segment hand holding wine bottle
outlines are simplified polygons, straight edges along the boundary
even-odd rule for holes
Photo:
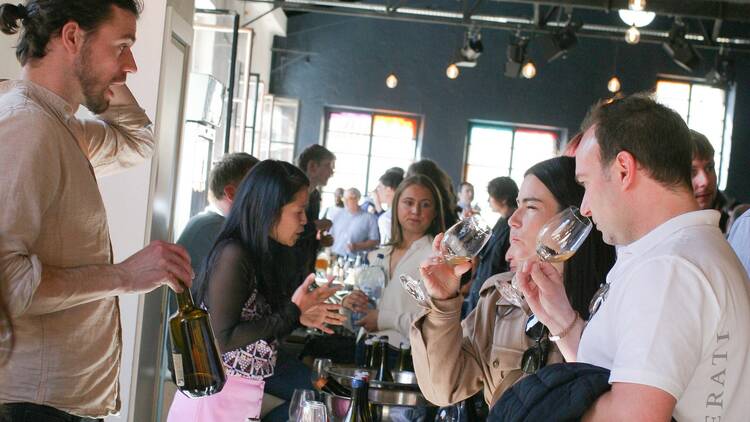
[[[326,300],[339,290],[340,286],[328,285],[319,287],[311,291],[309,289],[310,285],[314,282],[315,278],[314,274],[310,274],[294,293],[291,300],[301,310],[300,323],[305,326],[311,328],[317,328],[328,334],[333,334],[333,331],[326,325],[342,325],[346,318],[338,312],[342,305],[325,303]]]

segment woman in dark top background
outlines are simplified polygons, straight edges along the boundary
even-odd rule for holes
[[[297,274],[293,246],[302,232],[306,222],[305,209],[308,198],[308,179],[301,170],[285,162],[266,160],[255,166],[241,184],[231,210],[200,275],[197,302],[203,304],[211,314],[212,324],[228,377],[226,385],[220,393],[200,399],[189,399],[178,393],[170,410],[169,421],[211,421],[259,419],[264,379],[274,374],[277,341],[301,325],[318,328],[327,333],[332,331],[325,325],[341,325],[344,319],[338,312],[340,306],[323,302],[337,290],[330,286],[307,291],[314,279],[312,274],[298,287],[299,280],[291,280],[290,274]]]

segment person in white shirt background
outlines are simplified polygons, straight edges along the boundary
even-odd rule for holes
[[[465,181],[460,184],[458,195],[459,200],[457,205],[461,210],[460,218],[465,218],[481,212],[481,208],[475,203],[473,203],[475,194],[474,187],[471,183]]]
[[[387,209],[378,216],[378,225],[380,236],[380,240],[381,244],[386,244],[390,242],[392,217],[393,199],[397,188],[404,178],[404,173],[402,169],[398,168],[391,168],[384,173],[379,179],[379,183],[376,189],[376,197],[379,203],[387,205]]]
[[[747,272],[750,274],[750,212],[744,211],[731,225],[728,240]],[[738,211],[736,206],[734,213],[737,213]]]
[[[331,230],[334,240],[332,250],[336,255],[343,256],[349,256],[361,251],[368,251],[379,245],[379,235],[377,223],[377,219],[373,214],[363,211],[359,206],[359,202],[361,198],[361,194],[359,190],[355,188],[348,188],[344,194],[344,201],[345,207],[343,211],[337,213],[333,221]]]
[[[750,298],[747,275],[718,227],[719,213],[714,210],[699,210],[691,185],[691,150],[689,130],[678,114],[643,95],[635,95],[593,108],[583,125],[585,133],[576,155],[576,177],[586,190],[580,211],[591,217],[607,243],[619,245],[617,261],[599,295],[603,301],[586,325],[570,306],[559,275],[549,263],[529,263],[519,274],[519,283],[531,309],[558,339],[557,344],[568,362],[577,361],[610,369],[611,390],[600,397],[584,416],[583,421],[668,421],[673,417],[678,421],[745,421],[750,411],[750,360]]]

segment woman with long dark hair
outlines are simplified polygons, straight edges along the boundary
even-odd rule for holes
[[[433,305],[414,323],[411,334],[415,369],[422,391],[431,402],[440,405],[449,405],[462,401],[483,389],[486,402],[491,405],[524,373],[532,373],[549,362],[560,362],[562,356],[548,337],[551,333],[531,315],[527,307],[518,307],[502,297],[500,290],[514,275],[513,271],[490,277],[483,285],[477,307],[464,321],[460,321],[462,298],[459,293],[459,278],[472,264],[463,264],[452,267],[440,260],[434,258],[423,263],[420,270]],[[510,248],[507,255],[512,270],[536,259],[536,238],[542,226],[556,214],[571,205],[579,206],[585,191],[575,180],[575,158],[558,157],[536,164],[527,171],[518,196],[518,208],[510,218]],[[554,264],[563,275],[567,293],[573,306],[583,318],[587,318],[589,302],[615,261],[615,249],[604,243],[600,232],[593,230],[576,254],[564,263]],[[434,241],[435,253],[439,253],[440,235]]]
[[[338,289],[324,286],[309,292],[314,277],[311,273],[301,285],[289,276],[297,273],[293,247],[306,224],[305,209],[308,197],[308,179],[301,170],[283,161],[267,160],[256,165],[240,185],[228,217],[207,259],[198,284],[197,302],[203,304],[211,314],[212,325],[228,376],[227,382],[220,393],[202,399],[188,399],[177,392],[169,416],[169,421],[213,421],[259,419],[263,393],[264,379],[273,375],[276,356],[277,341],[301,325],[317,328],[327,333],[333,332],[325,325],[341,325],[344,319],[338,312],[340,306],[323,302]]]

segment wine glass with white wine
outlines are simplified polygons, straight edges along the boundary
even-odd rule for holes
[[[593,227],[592,222],[586,217],[582,215],[577,207],[570,206],[550,219],[541,229],[537,236],[536,245],[536,253],[541,261],[555,263],[563,262],[572,257],[584,242]],[[520,307],[526,305],[522,294],[518,288],[516,276],[509,283],[502,284],[500,290],[501,295],[510,302]]]
[[[442,257],[448,264],[453,266],[471,261],[472,258],[478,254],[489,240],[493,230],[476,214],[461,220],[445,232],[441,244]],[[428,306],[427,299],[428,295],[422,281],[413,278],[406,274],[402,274],[399,278],[403,286],[412,297],[419,303],[424,306]]]

